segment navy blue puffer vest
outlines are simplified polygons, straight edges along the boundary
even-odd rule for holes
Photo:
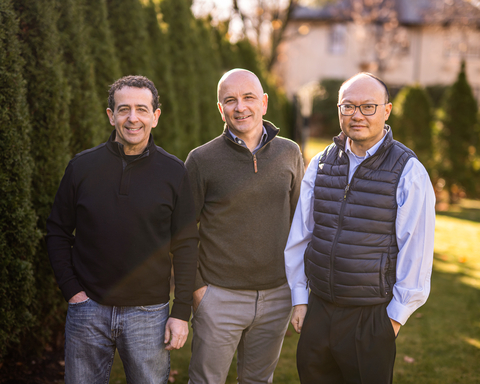
[[[344,151],[346,138],[343,133],[336,137],[333,144],[326,149],[319,162],[314,191],[314,218],[315,224],[312,240],[305,252],[305,270],[312,292],[327,301],[340,305],[373,305],[390,301],[392,297],[392,289],[396,279],[396,260],[398,252],[395,229],[397,209],[396,193],[399,180],[405,165],[410,158],[416,155],[402,144],[394,140],[390,127],[386,125],[387,133],[386,138],[375,154],[362,162],[348,185],[349,158]]]

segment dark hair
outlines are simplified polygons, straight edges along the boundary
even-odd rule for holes
[[[127,87],[146,88],[150,90],[152,94],[152,103],[153,111],[159,108],[159,97],[158,92],[153,82],[147,78],[143,76],[135,75],[128,75],[130,76],[125,76],[117,80],[110,86],[108,100],[108,108],[110,108],[113,112],[115,108],[115,102],[114,95],[116,91],[121,89],[127,86]]]
[[[388,103],[390,98],[390,94],[387,86],[384,82],[383,80],[382,80],[378,77],[368,72],[361,72],[351,77],[342,83],[340,90],[343,86],[343,85],[352,79],[361,75],[364,75],[372,78],[376,80],[384,87],[386,95],[386,103]]]

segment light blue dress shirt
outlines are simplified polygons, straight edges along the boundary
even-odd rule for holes
[[[255,154],[266,142],[268,138],[268,135],[265,127],[263,125],[263,132],[260,140],[258,144],[252,152],[252,154]],[[235,136],[229,128],[228,130],[229,134],[230,134],[235,142],[240,145],[248,149],[248,148],[243,140],[238,138],[236,135]]]
[[[387,307],[388,316],[403,325],[414,311],[424,304],[429,294],[434,250],[435,196],[429,176],[424,167],[416,158],[411,158],[406,164],[399,181],[396,198],[398,206],[396,221],[396,233],[399,250],[397,259],[396,282],[393,289],[393,298]],[[319,160],[323,152],[312,158],[302,181],[300,194],[285,251],[286,274],[292,293],[292,305],[307,304],[309,292],[304,269],[304,252],[312,237],[314,222],[313,218],[314,190],[315,182]],[[366,152],[365,157],[358,157],[351,151],[350,139],[347,139],[345,151],[348,155],[350,164],[349,173],[349,182],[360,163],[375,153],[385,139],[385,134],[382,139]]]

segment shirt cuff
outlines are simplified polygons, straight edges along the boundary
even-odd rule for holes
[[[387,313],[389,317],[390,318],[396,321],[402,325],[405,325],[406,322],[410,316],[414,311],[410,308],[398,302],[394,297],[388,305],[387,308]]]
[[[190,318],[191,312],[191,307],[192,306],[181,303],[174,303],[172,307],[171,313],[170,316],[171,317],[186,321],[188,322]]]
[[[296,288],[292,289],[291,295],[292,297],[292,306],[294,306],[302,304],[308,304],[309,291],[307,287],[303,288]]]

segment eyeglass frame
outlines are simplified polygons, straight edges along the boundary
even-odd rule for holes
[[[386,105],[391,103],[389,102],[381,104],[379,104],[369,103],[357,105],[350,103],[341,104],[337,104],[337,106],[339,109],[342,116],[351,116],[355,115],[357,108],[359,109],[362,115],[367,116],[371,116],[375,115],[378,106],[381,105]],[[375,106],[375,109],[373,113],[371,114],[366,114],[362,111],[361,107],[365,105],[371,105]],[[344,114],[342,111],[341,107],[346,105],[351,105],[355,107],[354,110],[352,114]]]

